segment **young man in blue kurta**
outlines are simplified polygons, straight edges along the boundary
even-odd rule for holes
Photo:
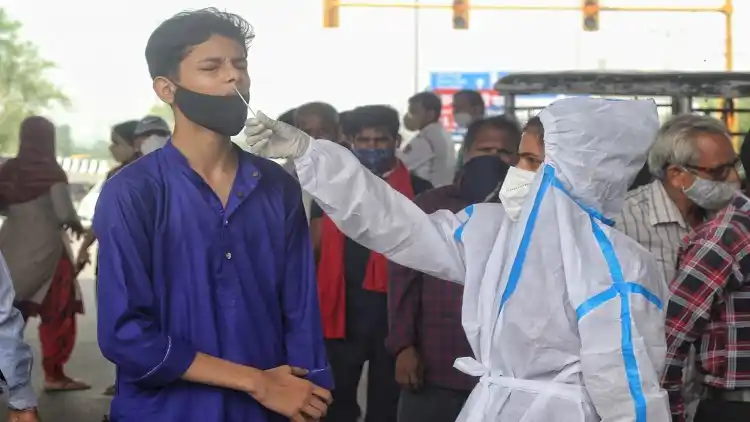
[[[102,354],[117,365],[117,391],[110,410],[112,422],[247,422],[320,420],[330,401],[331,376],[326,359],[321,327],[312,251],[299,185],[277,164],[242,151],[229,140],[242,130],[248,111],[235,87],[247,97],[250,84],[247,68],[247,50],[253,30],[241,17],[209,9],[178,14],[157,27],[147,43],[146,56],[156,95],[174,108],[175,133],[165,147],[125,167],[103,187],[96,210],[93,228],[99,240],[98,336]]]

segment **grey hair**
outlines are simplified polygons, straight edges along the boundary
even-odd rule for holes
[[[684,166],[689,165],[694,165],[700,160],[700,153],[694,142],[697,135],[702,134],[716,134],[731,137],[724,123],[710,116],[691,114],[682,114],[673,117],[660,127],[655,140],[649,152],[647,161],[651,174],[661,180],[666,176],[666,167],[670,165]]]

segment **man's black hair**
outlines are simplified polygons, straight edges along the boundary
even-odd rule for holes
[[[543,139],[544,129],[541,120],[538,116],[534,116],[529,119],[524,126],[523,129],[524,132],[530,129],[536,130],[540,135]]]
[[[454,94],[454,98],[458,97],[462,97],[466,98],[470,106],[475,107],[481,107],[483,111],[485,108],[485,103],[483,98],[481,94],[475,90],[471,90],[466,89],[458,91]]]
[[[297,108],[295,112],[295,119],[302,115],[313,115],[319,117],[324,126],[337,128],[339,124],[339,112],[331,105],[324,102],[311,102],[302,105]]]
[[[145,53],[151,79],[161,76],[173,78],[177,78],[180,63],[190,52],[192,48],[206,41],[213,35],[220,35],[235,41],[244,47],[245,55],[255,35],[253,28],[247,21],[238,15],[220,11],[215,8],[207,8],[199,10],[183,11],[161,23],[153,32],[148,40]]]
[[[494,116],[474,121],[468,128],[463,141],[463,150],[466,151],[470,150],[480,130],[486,126],[490,126],[496,129],[507,133],[511,144],[505,146],[514,152],[518,151],[521,135],[521,129],[515,119],[507,116]]]
[[[112,131],[114,132],[121,138],[130,145],[133,146],[136,138],[135,133],[137,127],[139,122],[138,120],[129,120],[117,124],[113,126]]]
[[[348,137],[351,136],[352,130],[350,129],[351,123],[352,114],[353,110],[347,110],[339,113],[339,123],[343,134]]]
[[[442,102],[439,96],[432,92],[427,91],[425,92],[421,92],[413,96],[408,100],[409,104],[419,104],[427,111],[433,111],[435,114],[435,122],[440,117],[442,110]]]
[[[354,137],[364,130],[372,128],[384,130],[395,139],[399,136],[400,122],[399,115],[397,110],[387,105],[365,105],[354,109],[346,116],[346,124],[344,127],[344,134],[349,137]]]
[[[277,120],[292,126],[296,125],[294,121],[297,108],[295,108],[287,111],[280,115]]]

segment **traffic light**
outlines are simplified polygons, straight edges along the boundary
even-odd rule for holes
[[[323,0],[323,24],[324,28],[339,28],[339,14],[340,4],[339,0]]]
[[[469,27],[469,0],[453,0],[453,29],[467,30]]]
[[[584,31],[590,32],[599,31],[599,13],[600,9],[599,4],[599,0],[583,0],[583,27]]]

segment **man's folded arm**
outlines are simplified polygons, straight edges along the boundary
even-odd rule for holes
[[[103,355],[118,367],[119,374],[130,382],[143,388],[160,388],[181,379],[249,392],[254,376],[261,371],[200,353],[188,342],[181,338],[168,335],[159,327],[156,306],[158,299],[155,295],[151,278],[151,244],[154,214],[147,204],[155,201],[148,193],[140,192],[121,179],[116,183],[109,183],[104,187],[97,203],[94,221],[94,230],[99,241],[98,311],[98,340]]]
[[[24,322],[21,314],[13,305],[15,297],[10,273],[4,260],[0,254],[0,387],[8,392],[8,404],[14,409],[29,409],[37,407],[37,400],[31,384],[31,370],[33,357],[30,347],[24,342],[23,337]]]
[[[323,210],[347,236],[371,250],[384,254],[391,261],[446,280],[463,283],[465,268],[462,244],[456,240],[456,233],[468,219],[444,210],[428,215],[410,200],[392,188],[383,180],[362,166],[353,154],[345,148],[327,140],[312,140],[305,154],[294,161],[301,187],[312,195]]]

